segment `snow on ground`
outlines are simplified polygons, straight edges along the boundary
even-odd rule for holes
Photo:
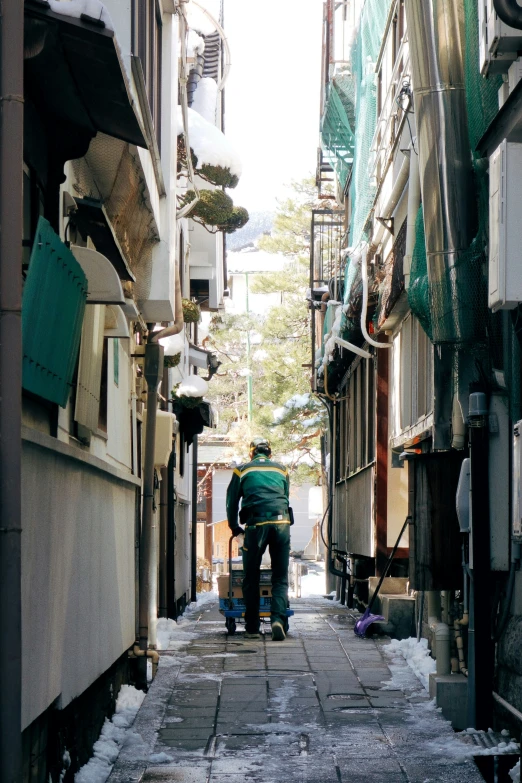
[[[383,648],[384,653],[392,659],[389,665],[393,678],[385,685],[390,689],[400,688],[404,686],[404,660],[417,676],[427,691],[429,682],[429,674],[436,671],[436,662],[430,655],[427,639],[421,639],[418,643],[416,637],[402,640],[393,640]]]
[[[122,685],[116,703],[116,711],[111,720],[106,719],[99,738],[93,747],[93,756],[75,775],[75,783],[105,783],[122,747],[133,747],[136,758],[147,757],[151,763],[168,763],[173,759],[165,753],[150,756],[141,736],[131,729],[138,711],[145,697],[145,693],[129,685]],[[157,649],[180,651],[198,635],[186,629],[193,626],[194,615],[202,611],[210,611],[204,606],[217,600],[216,594],[211,592],[197,594],[197,601],[187,607],[183,616],[176,621],[159,618],[157,625]],[[160,665],[165,666],[179,665],[181,661],[173,656],[160,658]],[[183,663],[195,661],[195,656],[183,656]]]
[[[130,729],[134,722],[137,713],[145,697],[145,693],[129,685],[124,684],[121,688],[116,703],[116,711],[111,720],[106,719],[99,738],[93,747],[93,756],[75,775],[75,783],[105,783],[119,754],[121,747],[133,737]]]

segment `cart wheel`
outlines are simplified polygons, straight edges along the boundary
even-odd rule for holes
[[[226,619],[226,627],[229,635],[234,635],[236,631],[236,623],[234,618],[230,617],[229,617],[227,618]]]

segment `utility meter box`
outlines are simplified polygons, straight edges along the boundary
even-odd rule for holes
[[[522,248],[522,223],[520,206],[522,202],[522,144],[510,142],[504,140],[490,157],[489,178],[489,260],[488,293],[489,307],[494,311],[501,309],[514,309],[522,300],[522,266],[520,259]]]
[[[175,429],[175,414],[165,411],[157,410],[156,415],[156,427],[155,450],[154,465],[156,468],[167,467],[172,449],[172,440]],[[147,412],[145,408],[143,415],[143,424],[142,459],[144,459],[145,453],[145,446],[147,419]]]

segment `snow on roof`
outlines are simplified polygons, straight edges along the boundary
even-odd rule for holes
[[[209,35],[215,32],[215,27],[203,11],[191,2],[187,8],[187,18],[189,27],[204,35]],[[198,0],[199,5],[203,6],[215,19],[219,21],[220,11],[220,0]]]
[[[188,33],[187,48],[187,57],[191,58],[195,58],[199,54],[203,54],[205,47],[205,42],[203,38],[194,30],[190,29]]]
[[[216,112],[218,89],[217,83],[213,78],[207,77],[203,77],[198,83],[193,99],[192,108],[206,120],[215,126]]]
[[[114,31],[113,23],[109,13],[103,4],[100,0],[48,0],[50,8],[53,12],[61,15],[79,19],[84,15],[103,22],[108,30]]]
[[[203,397],[208,391],[208,383],[200,376],[194,375],[190,375],[182,381],[177,390],[177,396],[194,397]]]
[[[194,110],[188,108],[189,138],[190,145],[198,159],[198,168],[205,164],[229,169],[231,173],[239,177],[242,172],[242,165],[236,151],[222,132]],[[177,122],[179,128],[183,128],[181,107],[178,106]]]

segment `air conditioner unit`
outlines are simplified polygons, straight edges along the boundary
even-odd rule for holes
[[[522,201],[522,144],[504,141],[490,157],[489,176],[489,256],[488,299],[489,307],[494,311],[501,309],[514,309],[522,300],[522,266],[520,262],[520,250],[522,246],[522,222],[520,218],[520,205]]]
[[[478,5],[479,27],[479,45],[480,71],[483,75],[492,74],[506,73],[512,63],[517,57],[517,52],[522,49],[522,31],[508,26],[500,20],[494,9],[493,0],[479,0]]]
[[[154,465],[157,469],[168,465],[170,454],[172,450],[172,441],[173,435],[176,430],[175,425],[177,425],[176,419],[174,414],[166,411],[156,410],[156,431],[155,444]],[[142,461],[145,455],[145,442],[147,419],[147,412],[145,408],[143,415],[143,436]]]

